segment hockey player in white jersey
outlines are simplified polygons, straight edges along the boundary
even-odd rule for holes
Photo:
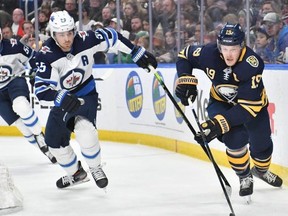
[[[34,51],[29,47],[24,45],[15,39],[2,39],[2,33],[0,27],[0,104],[1,102],[0,111],[0,115],[8,125],[16,124],[15,125],[29,142],[38,146],[43,153],[49,158],[52,163],[56,163],[57,162],[54,156],[50,153],[44,140],[44,136],[41,130],[41,125],[37,116],[30,104],[29,99],[30,92],[25,78],[20,76],[25,72],[25,68],[24,64],[35,64],[33,61]]]
[[[38,67],[35,79],[35,91],[36,95],[40,101],[54,101],[54,106],[50,112],[47,122],[45,134],[46,134],[45,140],[51,152],[56,158],[59,165],[63,167],[67,174],[58,180],[56,184],[58,188],[64,188],[87,181],[87,173],[83,168],[75,153],[70,145],[70,138],[71,132],[75,132],[75,137],[81,149],[82,154],[96,183],[99,188],[105,188],[108,184],[108,180],[102,168],[101,161],[101,153],[96,126],[96,120],[98,100],[98,95],[92,73],[92,68],[94,61],[93,54],[97,52],[105,52],[111,49],[117,50],[132,55],[132,58],[137,65],[149,71],[149,65],[157,68],[157,62],[154,56],[148,52],[142,47],[135,46],[114,29],[107,28],[99,29],[95,31],[75,32],[75,27],[73,18],[65,11],[52,12],[49,22],[51,37],[44,45],[36,56],[36,63]]]

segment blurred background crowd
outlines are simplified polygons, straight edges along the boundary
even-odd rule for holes
[[[175,62],[179,51],[189,44],[200,45],[212,42],[216,42],[219,31],[225,23],[240,23],[246,34],[246,44],[259,54],[266,64],[288,64],[288,0],[275,0],[271,1],[263,0],[53,0],[0,0],[0,23],[4,39],[17,38],[37,51],[50,36],[49,25],[49,17],[53,11],[66,10],[75,19],[77,31],[94,30],[98,28],[109,27],[114,28],[136,44],[144,47],[155,55],[159,63],[171,63]],[[95,53],[95,64],[133,63],[130,56],[120,53]]]

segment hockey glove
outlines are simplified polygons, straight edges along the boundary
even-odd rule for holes
[[[190,105],[189,104],[188,101],[189,97],[193,103],[194,102],[196,98],[197,94],[197,87],[198,81],[196,77],[190,74],[183,74],[177,79],[176,83],[177,83],[175,91],[176,96],[180,99],[182,104],[186,106]]]
[[[131,53],[133,61],[140,67],[144,69],[148,72],[150,72],[150,70],[149,65],[154,66],[152,67],[156,69],[158,64],[156,58],[152,54],[145,50],[146,49],[140,46],[135,46],[132,51]]]
[[[227,133],[230,129],[229,123],[228,122],[223,115],[217,115],[212,119],[207,121],[201,124],[201,126],[205,135],[206,141],[208,143],[215,138],[223,134]],[[200,144],[203,144],[204,142],[201,136],[202,135],[198,136],[197,135],[193,138]],[[201,141],[200,139],[201,137]]]
[[[71,94],[66,90],[60,90],[56,95],[54,102],[55,106],[57,107],[61,107],[64,111],[69,113],[77,111],[81,104],[80,100],[75,96]]]

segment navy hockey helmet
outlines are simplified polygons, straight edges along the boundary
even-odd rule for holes
[[[221,45],[225,45],[229,46],[240,45],[242,48],[244,45],[245,34],[243,31],[240,25],[241,24],[232,24],[226,23],[224,27],[221,30],[217,40],[218,48],[220,44]]]

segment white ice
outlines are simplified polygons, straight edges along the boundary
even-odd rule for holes
[[[101,142],[102,150],[102,161],[107,164],[103,168],[109,179],[109,183],[106,193],[97,187],[93,179],[86,183],[63,190],[57,189],[55,183],[58,178],[65,174],[59,165],[50,164],[47,158],[36,148],[28,143],[21,137],[0,137],[0,159],[8,166],[14,182],[24,197],[24,206],[22,210],[8,215],[17,216],[120,216],[227,216],[231,211],[228,205],[213,167],[211,163],[202,161],[183,155],[161,149],[135,144],[131,144],[107,142]],[[239,185],[239,180],[230,168],[220,167],[233,188],[231,202],[236,216],[288,216],[288,198],[287,187],[273,188],[260,180],[255,178],[252,201],[250,205],[245,204],[245,200],[238,195]],[[72,145],[78,155],[78,159],[83,160],[76,143],[72,140]],[[87,168],[85,162],[83,162],[85,168]]]

